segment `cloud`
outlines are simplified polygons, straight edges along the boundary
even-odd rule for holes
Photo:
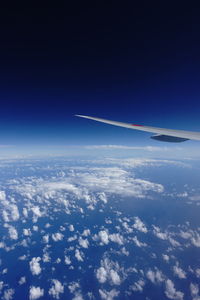
[[[173,271],[175,276],[176,276],[180,279],[185,279],[186,277],[186,272],[181,269],[178,265],[178,264],[175,266],[173,266]]]
[[[140,217],[135,217],[134,220],[135,223],[133,225],[134,228],[144,233],[147,233],[148,231],[145,225],[139,218]]]
[[[136,246],[141,247],[145,247],[148,245],[145,243],[140,242],[136,236],[135,235],[132,239]]]
[[[194,201],[200,201],[200,195],[193,195],[195,196],[191,196],[190,195],[189,200]]]
[[[169,256],[166,254],[162,254],[163,260],[166,260],[164,261],[169,262]]]
[[[66,265],[70,265],[71,263],[70,257],[69,256],[65,256],[65,259],[64,260]]]
[[[197,247],[200,247],[200,237],[199,233],[195,232],[194,234],[195,234],[191,239],[192,244]]]
[[[29,299],[32,300],[39,299],[39,298],[44,296],[44,289],[42,289],[39,287],[31,286],[29,292]]]
[[[60,294],[64,293],[64,287],[59,280],[55,279],[52,279],[52,286],[49,290],[49,296],[50,294],[53,298],[58,299],[60,298]]]
[[[99,267],[101,268],[97,269],[96,276],[99,282],[101,283],[105,283],[107,279],[107,272],[105,268],[103,267]]]
[[[21,285],[25,283],[26,283],[26,277],[24,276],[23,277],[22,276],[18,282],[20,286]]]
[[[61,241],[63,239],[64,235],[63,234],[58,232],[59,233],[56,233],[52,234],[52,237],[53,241],[58,242],[56,241]]]
[[[147,271],[146,276],[153,284],[158,284],[164,281],[164,276],[162,272],[161,271],[157,269],[154,271],[150,269],[150,270]]]
[[[123,236],[118,233],[112,233],[114,234],[109,234],[109,240],[113,242],[120,244],[118,245],[123,245],[124,244],[124,240]]]
[[[74,294],[74,298],[73,296],[72,300],[83,300],[83,298],[81,294],[80,286],[78,282],[71,282],[68,286],[68,287],[70,291],[70,293]],[[88,293],[88,297],[89,295],[91,293]],[[92,299],[94,298],[89,298]]]
[[[195,298],[192,299],[196,300],[195,299],[197,300],[200,299],[198,293],[199,295],[199,289],[198,284],[196,284],[190,283],[190,288],[191,296]]]
[[[169,299],[178,300],[183,300],[184,294],[182,292],[178,291],[177,292],[174,286],[174,283],[169,279],[167,279],[165,283],[165,294]]]
[[[89,247],[89,243],[87,239],[83,239],[81,236],[79,239],[79,245],[84,248],[88,248]]]
[[[6,199],[6,195],[5,191],[0,191],[0,201],[5,201]]]
[[[4,300],[12,300],[15,292],[14,289],[10,288],[10,289],[5,290],[2,298]]]
[[[164,151],[172,151],[172,149],[168,147],[164,147],[150,146],[133,146],[119,145],[115,145],[110,144],[106,145],[92,145],[84,146],[85,149],[92,150],[98,149],[101,150],[140,150],[153,152]],[[173,150],[174,152],[174,149]]]
[[[100,283],[104,283],[108,280],[111,284],[112,285],[120,285],[121,281],[121,279],[119,273],[120,269],[118,263],[115,263],[107,258],[103,259],[105,260],[101,260],[101,264],[100,268],[97,269],[96,273],[96,277]]]
[[[38,218],[41,217],[42,217],[42,212],[41,214],[40,207],[38,206],[33,206],[31,209],[33,213],[33,222],[37,222]]]
[[[18,238],[18,233],[16,229],[14,228],[16,227],[14,227],[10,225],[9,225],[8,229],[9,235],[12,240],[17,240]]]
[[[39,263],[41,259],[40,257],[33,257],[31,261],[29,262],[30,270],[33,275],[39,275],[41,272],[41,268]]]
[[[118,297],[119,293],[116,289],[113,289],[109,291],[104,290],[100,289],[99,288],[99,293],[101,297],[101,299],[106,300],[112,300],[117,297]]]
[[[69,231],[73,232],[74,231],[74,227],[71,223],[69,226]]]
[[[130,289],[134,291],[135,292],[142,292],[145,285],[145,281],[142,279],[141,279],[136,282],[131,286],[130,285]]]
[[[81,251],[78,249],[76,249],[75,252],[75,256],[77,260],[83,262],[84,260],[84,256],[82,252],[83,251]]]

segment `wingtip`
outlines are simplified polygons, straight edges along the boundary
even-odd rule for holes
[[[83,115],[75,114],[76,117],[86,118],[90,118],[91,117]]]

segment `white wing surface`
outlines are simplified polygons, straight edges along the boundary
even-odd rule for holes
[[[89,119],[104,123],[109,124],[116,126],[143,131],[152,133],[157,134],[151,137],[156,140],[170,142],[182,142],[188,140],[200,140],[200,132],[196,132],[180,130],[167,129],[154,127],[139,125],[134,124],[126,123],[99,118],[82,115],[75,115],[82,118],[84,118]]]

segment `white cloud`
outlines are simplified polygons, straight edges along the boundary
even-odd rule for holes
[[[177,292],[174,286],[174,283],[169,279],[167,279],[165,283],[165,294],[169,299],[178,300],[183,300],[184,294],[182,292],[178,291]]]
[[[148,245],[145,243],[140,242],[136,236],[135,235],[132,239],[136,246],[140,247],[144,247]]]
[[[55,279],[52,279],[52,286],[49,290],[49,296],[50,294],[53,298],[58,299],[60,298],[60,294],[64,293],[64,287],[59,280]]]
[[[133,146],[119,145],[115,145],[109,144],[107,145],[90,145],[83,147],[86,149],[93,150],[97,149],[104,150],[140,150],[153,152],[164,151],[171,151],[171,148],[167,147],[148,146]]]
[[[5,201],[6,200],[6,196],[5,191],[0,191],[0,201]]]
[[[166,260],[164,261],[169,262],[169,256],[166,254],[162,254],[163,260]]]
[[[14,289],[10,289],[12,288],[5,290],[2,298],[4,300],[9,300],[13,299],[14,293],[15,293]]]
[[[112,300],[117,297],[118,297],[119,293],[116,289],[113,289],[109,291],[99,289],[99,293],[101,297],[101,299],[106,300]]]
[[[160,228],[156,226],[153,225],[153,229],[154,227],[153,231],[154,235],[160,239],[165,240],[169,239],[168,238],[168,234],[165,232],[161,232]]]
[[[44,289],[42,289],[39,287],[31,286],[29,292],[29,299],[32,300],[39,299],[39,298],[44,296]]]
[[[75,256],[77,260],[83,262],[84,260],[84,256],[82,252],[83,251],[81,251],[78,249],[76,249],[75,252]]]
[[[191,239],[192,244],[196,247],[200,247],[200,237],[199,233],[195,232],[195,237],[194,235]]]
[[[72,300],[83,300],[83,298],[81,294],[80,288],[80,284],[77,282],[71,282],[68,286],[68,287],[70,291],[70,293],[74,294],[74,298],[73,296]]]
[[[108,244],[109,242],[109,236],[107,232],[108,231],[102,230],[100,232],[99,230],[98,236],[100,240],[102,245],[104,244]]]
[[[174,268],[173,269],[174,275],[181,279],[185,279],[186,277],[186,272],[177,265],[172,267]]]
[[[130,287],[131,289],[132,290],[136,292],[142,292],[145,285],[145,281],[142,279],[141,279],[136,282]]]
[[[87,239],[83,239],[81,236],[79,239],[79,245],[84,248],[88,248],[89,247],[89,243]]]
[[[33,257],[31,261],[29,262],[31,273],[34,275],[38,275],[42,272],[41,271],[40,263],[39,263],[41,259],[40,257]]]
[[[69,226],[69,229],[72,233],[74,231],[74,227],[71,223]]]
[[[33,206],[31,209],[33,213],[33,222],[37,222],[38,218],[41,217],[42,217],[42,212],[41,214],[40,207],[38,206]]]
[[[64,260],[66,265],[70,265],[71,263],[71,261],[69,256],[65,256],[65,260]]]
[[[48,244],[49,240],[49,234],[45,234],[47,235],[44,235],[42,239],[44,243]]]
[[[197,278],[200,278],[200,268],[197,268],[195,271]]]
[[[52,238],[55,242],[60,241],[63,239],[64,235],[63,234],[58,232],[59,233],[56,233],[52,234]]]
[[[26,283],[26,277],[24,276],[22,277],[21,277],[18,283],[20,284],[18,285],[21,285],[25,283]]]
[[[112,233],[114,234],[109,234],[109,240],[112,240],[110,241],[120,244],[118,245],[123,245],[124,241],[123,236],[118,233]]]
[[[197,284],[190,283],[190,288],[191,296],[193,297],[197,297],[199,292],[199,288]]]
[[[120,277],[116,271],[112,269],[110,271],[110,276],[111,282],[115,285],[120,285],[121,282]]]
[[[164,277],[163,273],[159,270],[157,269],[154,271],[150,269],[150,270],[147,271],[146,275],[149,280],[154,284],[158,284],[164,281]]]
[[[145,225],[140,219],[139,217],[135,217],[134,220],[135,223],[133,225],[134,228],[144,233],[147,233],[148,231]]]
[[[82,235],[86,237],[90,235],[90,229],[85,229],[82,234]]]
[[[23,229],[23,234],[26,236],[31,236],[31,232],[30,228],[26,229],[27,228]]]
[[[105,258],[105,259],[101,261],[101,266],[97,269],[96,274],[96,276],[98,280],[100,283],[104,283],[108,280],[112,285],[120,285],[120,284],[122,280],[119,275],[120,269],[118,263],[115,263],[107,258]]]
[[[18,238],[18,233],[14,226],[9,225],[8,229],[10,238],[14,240],[17,240]]]
[[[107,272],[105,268],[103,267],[99,267],[101,268],[97,269],[96,276],[99,282],[101,283],[105,283],[107,279]]]

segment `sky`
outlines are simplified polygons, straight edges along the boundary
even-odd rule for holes
[[[24,152],[32,153],[38,151],[51,153],[74,146],[101,145],[149,146],[161,147],[160,143],[149,139],[149,134],[136,132],[76,118],[74,114],[85,114],[114,120],[167,128],[200,131],[199,113],[200,109],[200,92],[199,88],[200,70],[200,34],[199,9],[193,5],[163,2],[153,3],[146,1],[138,3],[134,1],[119,2],[115,1],[84,2],[78,1],[73,4],[64,3],[32,6],[28,2],[22,9],[16,4],[11,7],[2,7],[0,22],[0,105],[0,154]],[[191,151],[198,152],[198,142],[188,142],[180,145]],[[173,149],[176,145],[166,145]]]

